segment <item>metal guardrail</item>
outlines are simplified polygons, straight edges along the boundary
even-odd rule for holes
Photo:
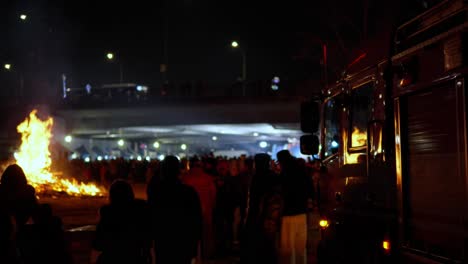
[[[232,103],[247,104],[274,103],[297,101],[303,100],[307,97],[301,96],[264,96],[244,97],[238,96],[234,97],[228,96],[194,97],[174,97],[169,96],[165,97],[127,98],[113,98],[104,100],[100,99],[86,98],[82,98],[78,100],[63,101],[57,104],[55,108],[62,109],[98,108],[112,108],[117,107],[122,108],[145,107],[168,105],[178,105],[182,106],[210,104],[234,104]]]

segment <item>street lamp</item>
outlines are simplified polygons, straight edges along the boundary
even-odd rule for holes
[[[19,89],[14,89],[14,93],[15,99],[13,100],[18,100],[19,96],[22,96],[24,91],[24,80],[22,72],[18,70],[18,66],[17,68],[15,64],[15,68],[12,67],[14,66],[10,63],[6,63],[2,66],[5,70],[6,71],[13,73],[14,78],[18,78],[19,80]]]
[[[119,61],[119,76],[120,74],[119,81],[121,83],[123,83],[123,67],[121,59]],[[110,52],[109,51],[106,55],[106,58],[110,61],[114,61],[115,57],[114,53]]]
[[[242,57],[242,86],[243,88],[242,95],[245,96],[247,73],[247,61],[245,48],[242,48],[237,41],[232,41],[231,43],[231,47],[235,49],[239,49],[241,53]]]
[[[21,14],[20,17],[21,20],[25,21],[27,19],[27,15],[25,14]]]

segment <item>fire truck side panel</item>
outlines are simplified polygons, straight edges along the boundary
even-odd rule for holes
[[[352,72],[348,70],[338,82],[324,90],[325,99],[322,108],[321,133],[321,156],[327,171],[320,178],[325,187],[322,194],[327,197],[321,205],[321,214],[330,220],[330,226],[323,230],[318,252],[320,263],[466,263],[468,251],[468,176],[467,90],[466,84],[468,72],[468,2],[463,0],[447,0],[399,27],[395,35],[392,56],[372,64],[369,60],[355,63]],[[382,58],[386,58],[388,53],[383,52]]]
[[[455,260],[462,260],[465,235],[464,229],[465,193],[466,168],[464,164],[466,155],[465,146],[464,110],[463,90],[453,80],[441,85],[421,90],[403,97],[400,104],[401,118],[401,138],[403,147],[402,160],[403,164],[402,177],[403,185],[402,192],[404,213],[402,245],[407,248]]]
[[[466,43],[467,37],[467,9],[462,0],[447,1],[440,5],[440,13],[447,12],[447,16],[440,16],[435,10],[416,19],[410,23],[426,25],[422,30],[412,33],[410,37],[400,38],[397,50],[402,50],[391,59],[394,66],[393,96],[395,100],[395,132],[396,168],[399,208],[399,243],[403,263],[464,263],[468,250],[467,218],[468,214],[467,181],[468,176],[467,169],[466,91],[465,80],[468,72]],[[408,43],[419,39],[420,43],[411,47]],[[409,28],[404,25],[398,31],[408,32]],[[432,36],[425,41],[422,36]]]

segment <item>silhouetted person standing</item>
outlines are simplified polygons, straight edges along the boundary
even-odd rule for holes
[[[248,206],[247,215],[242,243],[241,263],[266,263],[273,264],[277,263],[277,240],[281,219],[282,200],[278,177],[270,168],[270,156],[264,153],[255,155],[255,172],[252,178],[248,194]]]
[[[162,163],[161,168],[161,180],[152,192],[153,194],[149,201],[152,213],[153,235],[155,244],[155,249],[156,263],[161,264],[169,263],[174,264],[189,264],[193,258],[197,257],[198,246],[202,233],[202,211],[199,197],[196,191],[191,187],[182,183],[179,178],[180,168],[180,162],[175,156],[167,156]]]
[[[0,263],[41,263],[64,264],[71,263],[71,257],[66,246],[62,225],[60,218],[53,216],[51,207],[46,204],[38,204],[36,197],[34,188],[28,184],[26,176],[20,166],[15,164],[7,167],[1,178],[0,193]]]
[[[49,204],[38,204],[32,215],[32,220],[33,224],[27,224],[17,233],[18,244],[21,250],[21,255],[23,263],[39,263],[62,264],[72,263],[72,258],[69,249],[69,245],[65,238],[65,235],[61,219],[58,217],[53,215],[52,210]]]
[[[0,263],[26,263],[31,251],[26,242],[29,240],[25,227],[28,220],[32,217],[33,213],[37,206],[37,202],[35,194],[35,189],[27,183],[26,177],[21,167],[15,164],[7,167],[2,175],[0,183]],[[18,237],[18,236],[27,238],[26,240]]]
[[[211,258],[214,253],[214,242],[213,219],[213,212],[216,200],[216,188],[213,177],[207,174],[203,169],[202,164],[199,159],[195,157],[190,160],[190,169],[186,175],[181,179],[184,183],[194,188],[199,196],[201,205],[203,222],[203,228],[201,246],[202,257],[206,259]]]
[[[1,178],[0,185],[0,263],[21,263],[16,237],[18,229],[17,223],[24,224],[32,213],[32,208],[30,205],[36,203],[34,196],[34,189],[30,186],[28,186],[26,178],[21,168],[17,165],[10,165],[4,172]],[[23,208],[25,204],[27,208]]]
[[[307,240],[307,218],[306,214],[308,209],[308,201],[313,199],[313,185],[311,180],[306,174],[304,167],[301,167],[297,160],[290,154],[288,150],[283,150],[278,152],[277,156],[281,169],[280,178],[282,189],[282,194],[284,203],[283,212],[283,216],[281,222],[280,247],[280,263],[289,264],[305,264],[307,260],[306,246]]]
[[[37,205],[37,201],[34,188],[27,183],[26,177],[21,167],[15,164],[14,164],[7,167],[2,176],[0,184],[0,206],[4,208],[10,215],[14,217],[15,222],[18,228],[21,228],[28,220],[31,216]]]
[[[4,211],[0,209],[0,263],[21,263],[19,256],[17,253],[15,234],[15,227],[13,219]]]
[[[96,228],[96,237],[93,243],[93,250],[101,252],[97,259],[97,263],[133,263],[137,264],[150,263],[150,249],[151,245],[150,226],[150,217],[148,209],[144,201],[134,199],[134,195],[131,185],[122,180],[117,180],[110,186],[110,204],[103,206],[100,210],[100,220]]]

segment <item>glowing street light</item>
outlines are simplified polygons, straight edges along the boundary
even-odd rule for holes
[[[124,146],[125,143],[123,139],[119,139],[121,140],[118,140],[117,144],[121,147]]]
[[[157,141],[155,141],[153,145],[154,148],[158,149],[160,147],[160,143]]]
[[[64,142],[71,143],[72,141],[72,136],[70,135],[66,135],[64,139],[66,141]]]
[[[27,15],[25,14],[21,14],[20,17],[21,20],[25,21],[27,19]]]
[[[232,41],[231,44],[231,45],[233,48],[237,48],[239,45],[240,44],[236,41]]]
[[[214,141],[216,141],[218,139],[217,136],[213,136],[212,139]]]
[[[118,61],[119,67],[119,82],[122,83],[123,83],[123,64],[121,56]],[[108,52],[106,55],[106,57],[108,60],[113,62],[115,59],[115,54],[111,52]],[[141,90],[143,87],[139,86]]]
[[[106,56],[108,60],[113,60],[114,58],[114,54],[112,53],[107,53]]]
[[[231,47],[240,51],[242,56],[242,95],[245,96],[246,85],[247,75],[247,57],[246,55],[245,44],[244,47],[240,47],[239,42],[235,41],[232,41],[231,43]]]
[[[7,63],[5,65],[4,63],[4,67],[6,70],[10,70],[12,66],[11,64]]]
[[[187,149],[187,145],[186,144],[182,144],[181,147],[182,150],[186,150]]]

